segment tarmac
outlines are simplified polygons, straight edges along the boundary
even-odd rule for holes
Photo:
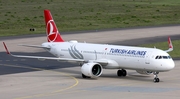
[[[132,70],[127,70],[128,73],[126,77],[118,77],[116,74],[117,70],[104,70],[102,75],[96,79],[83,79],[81,76],[80,66],[78,64],[66,63],[49,60],[41,61],[34,59],[30,59],[16,58],[6,55],[3,45],[1,45],[0,50],[0,99],[73,99],[98,99],[102,98],[107,99],[113,98],[114,99],[140,99],[145,98],[172,99],[179,99],[180,97],[179,92],[180,94],[180,61],[175,59],[175,68],[168,72],[163,72],[158,75],[160,79],[160,83],[153,83],[153,75],[143,75],[139,74]],[[80,42],[100,43],[104,44],[127,45],[133,45],[135,46],[140,44],[151,43],[162,41],[167,41],[167,37],[171,35],[171,40],[177,40],[180,36],[180,26],[167,26],[163,27],[156,27],[140,28],[119,30],[105,31],[99,31],[93,32],[64,34],[62,36],[66,41],[72,40],[76,40]],[[18,46],[16,45],[21,44],[26,44],[39,45],[44,42],[46,42],[46,35],[35,37],[24,36],[19,38],[8,37],[10,38],[0,40],[1,42],[5,41],[10,51],[15,54],[31,55],[44,56],[53,56],[42,49],[33,48]]]

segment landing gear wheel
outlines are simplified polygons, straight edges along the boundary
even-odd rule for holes
[[[127,74],[126,70],[122,69],[122,76],[124,76],[124,78]]]
[[[127,74],[126,70],[122,69],[123,70],[118,70],[117,73],[118,76],[126,76]]]
[[[158,78],[154,78],[154,81],[155,83],[160,81],[160,79]]]
[[[122,70],[118,70],[117,73],[117,74],[119,77],[122,76],[123,73]]]
[[[153,80],[155,83],[160,81],[160,79],[158,77],[159,72],[153,72],[154,76],[154,80]]]
[[[156,81],[159,82],[161,80],[158,78],[156,78]]]

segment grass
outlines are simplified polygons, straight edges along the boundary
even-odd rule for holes
[[[0,36],[20,35],[25,34],[37,34],[45,32],[45,28],[43,12],[44,9],[50,9],[56,23],[60,31],[72,31],[89,30],[93,30],[113,28],[119,28],[139,26],[153,26],[169,24],[180,24],[180,0],[0,0]],[[36,28],[36,32],[29,31],[30,28]]]
[[[180,46],[180,40],[176,40],[172,41],[173,47],[173,51],[168,53],[172,56],[171,57],[175,58],[179,58],[180,56],[180,50],[179,52]],[[165,42],[160,42],[151,44],[147,44],[141,45],[139,45],[145,47],[149,47],[153,48],[154,46],[159,49],[166,50],[168,49],[168,45],[167,41]]]

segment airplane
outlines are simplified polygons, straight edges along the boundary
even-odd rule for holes
[[[118,69],[117,74],[117,76],[123,76],[123,77],[127,75],[127,73],[126,69],[134,70],[138,71],[136,72],[142,74],[148,74],[146,75],[153,74],[154,76],[153,82],[159,82],[160,80],[158,77],[159,72],[164,72],[172,70],[175,66],[174,62],[170,55],[166,52],[169,52],[173,50],[173,46],[170,37],[168,37],[168,39],[169,49],[164,51],[164,50],[153,48],[138,47],[132,46],[113,45],[103,44],[97,44],[87,43],[85,42],[81,43],[75,40],[68,41],[64,41],[57,28],[50,11],[46,9],[45,11],[44,9],[44,13],[46,28],[47,38],[47,42],[45,42],[40,45],[27,45],[23,44],[22,46],[29,47],[41,48],[44,49],[48,52],[55,56],[56,57],[47,57],[35,56],[17,55],[11,54],[6,45],[4,41],[3,43],[4,47],[7,53],[14,57],[26,58],[30,58],[42,60],[53,60],[79,63],[81,67],[81,71],[83,79],[84,78],[96,78],[100,76],[103,72],[103,69]]]

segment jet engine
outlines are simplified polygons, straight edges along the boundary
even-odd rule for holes
[[[81,70],[82,74],[83,74],[88,77],[94,78],[98,77],[102,74],[103,70],[102,66],[100,64],[96,63],[86,63],[82,65]]]
[[[137,73],[142,74],[150,75],[152,72],[150,71],[144,71],[136,70]]]

